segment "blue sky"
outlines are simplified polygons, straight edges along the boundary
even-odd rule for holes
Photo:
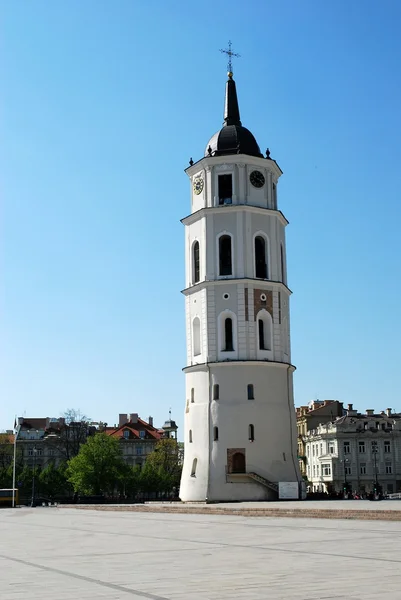
[[[185,396],[182,368],[185,364],[184,302],[180,292],[184,283],[183,227],[178,220],[189,213],[189,187],[184,171],[190,157],[199,159],[210,136],[221,126],[226,68],[224,57],[217,51],[231,39],[241,58],[234,64],[242,121],[255,135],[263,151],[268,146],[284,172],[279,188],[279,205],[291,223],[287,230],[288,279],[292,297],[292,344],[297,406],[317,397],[352,402],[358,409],[391,407],[401,411],[398,370],[400,358],[400,285],[401,73],[400,3],[384,0],[380,8],[371,0],[326,2],[311,0],[205,2],[112,0],[2,1],[1,197],[2,201],[1,298],[1,375],[0,428],[11,428],[15,415],[57,416],[68,407],[79,408],[93,419],[116,423],[119,412],[137,412],[162,424],[170,408],[182,431]]]

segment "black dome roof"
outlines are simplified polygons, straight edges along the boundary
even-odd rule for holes
[[[225,106],[224,121],[222,129],[215,133],[209,141],[206,147],[205,156],[217,156],[235,154],[245,154],[259,157],[263,157],[259,147],[254,136],[247,128],[243,127],[241,123],[235,82],[232,78],[232,73],[229,73],[229,78],[226,84]]]

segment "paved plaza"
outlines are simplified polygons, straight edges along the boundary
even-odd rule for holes
[[[12,600],[74,600],[89,599],[214,600],[220,599],[275,600],[344,600],[401,599],[401,522],[377,521],[274,518],[221,515],[169,514],[94,511],[63,508],[23,508],[0,510],[0,596]]]

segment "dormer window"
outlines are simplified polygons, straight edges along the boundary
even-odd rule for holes
[[[140,433],[140,438],[143,439],[145,438],[145,431],[141,430]]]
[[[124,439],[129,439],[130,434],[129,430],[125,429],[123,432],[123,435]]]
[[[219,205],[232,204],[232,193],[233,189],[232,184],[232,175],[230,174],[218,175],[218,187]]]

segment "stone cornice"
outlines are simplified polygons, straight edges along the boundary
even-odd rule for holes
[[[292,373],[296,370],[295,366],[289,363],[281,362],[277,361],[261,360],[227,360],[225,361],[219,361],[206,363],[202,363],[194,365],[189,365],[181,369],[186,373],[201,371],[207,371],[209,367],[216,367],[241,366],[256,366],[262,367],[271,366],[284,368],[289,369]]]
[[[220,156],[204,157],[185,169],[185,173],[190,176],[192,176],[198,172],[202,168],[206,169],[218,165],[249,165],[270,170],[276,176],[277,180],[283,173],[281,169],[275,160],[270,158],[268,159],[242,154],[235,154],[231,155],[224,155]]]
[[[258,286],[258,289],[271,289],[272,287],[276,290],[282,290],[286,292],[291,296],[292,292],[283,282],[264,279],[227,277],[221,279],[205,280],[182,290],[181,293],[187,296],[193,293],[215,285],[227,285],[227,283],[239,283],[254,284]]]
[[[224,205],[216,207],[211,207],[203,208],[181,219],[181,223],[185,225],[189,225],[195,222],[207,214],[217,214],[223,211],[232,212],[244,211],[256,214],[271,214],[277,217],[280,222],[284,227],[288,225],[289,222],[281,211],[272,209],[244,204],[232,204],[230,205]]]

